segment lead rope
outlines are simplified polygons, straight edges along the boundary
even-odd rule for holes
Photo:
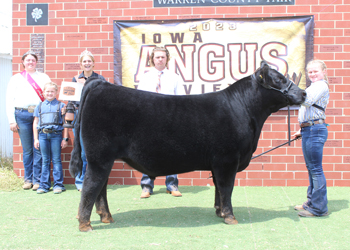
[[[290,123],[290,107],[288,104],[288,141],[269,150],[262,153],[251,158],[251,160],[252,160],[267,153],[276,149],[287,144],[290,146],[290,144],[291,142],[296,140],[300,138],[298,137],[297,137],[291,140],[291,136]]]

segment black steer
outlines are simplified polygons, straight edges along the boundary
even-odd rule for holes
[[[81,131],[88,164],[83,186],[78,214],[80,231],[91,231],[90,217],[94,202],[102,222],[109,223],[113,221],[108,205],[106,188],[109,175],[115,159],[121,159],[137,170],[152,177],[162,176],[200,170],[208,170],[212,172],[215,189],[215,206],[217,215],[224,218],[225,224],[238,224],[233,214],[231,199],[236,173],[242,171],[247,167],[256,148],[263,124],[270,114],[288,105],[300,104],[304,102],[306,93],[278,72],[262,62],[261,67],[252,75],[242,79],[225,89],[219,92],[187,96],[172,96],[147,92],[114,85],[99,79],[88,80],[82,94],[80,109],[76,126],[76,135],[70,163],[70,171],[73,177],[81,172],[82,164],[80,155],[81,149],[79,135]]]

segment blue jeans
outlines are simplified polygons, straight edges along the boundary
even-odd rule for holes
[[[177,191],[178,189],[178,181],[177,174],[173,175],[170,175],[166,176],[166,179],[165,184],[167,188],[168,191]],[[152,195],[153,191],[154,185],[154,180],[151,180],[149,176],[145,174],[144,173],[141,180],[141,184],[142,190],[148,190]]]
[[[82,189],[84,177],[85,175],[87,165],[87,161],[83,144],[82,140],[81,131],[80,134],[80,142],[82,151],[81,152],[81,158],[83,162],[83,166],[81,175],[79,177],[79,173],[75,178],[75,183],[77,190]],[[75,129],[73,129],[73,132],[75,136]]]
[[[302,141],[302,145],[303,153],[305,161],[309,176],[309,186],[307,192],[307,202],[304,203],[303,207],[310,212],[316,216],[320,216],[327,212],[328,212],[327,203],[327,194],[326,181],[322,166],[323,148],[328,136],[328,132],[327,128],[325,124],[317,124],[312,126],[306,127],[301,129]]]
[[[60,188],[65,190],[63,183],[63,174],[61,158],[61,152],[62,132],[56,132],[52,133],[47,134],[43,133],[39,133],[39,139],[40,149],[42,156],[42,172],[39,189],[41,189],[47,192],[51,188],[50,173],[50,169],[51,161],[52,159],[53,171],[53,176],[54,182],[53,189]]]
[[[34,118],[32,113],[27,112],[29,111],[23,110],[15,110],[15,114],[16,122],[19,128],[18,132],[20,137],[21,142],[23,151],[24,178],[24,181],[30,183],[37,184],[41,183],[40,182],[42,159],[40,151],[34,148],[33,123]]]

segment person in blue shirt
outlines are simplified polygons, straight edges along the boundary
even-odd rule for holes
[[[51,159],[53,166],[53,180],[54,178],[53,190],[54,194],[59,194],[66,190],[63,184],[63,174],[61,158],[61,149],[66,148],[68,144],[68,129],[63,127],[63,119],[61,111],[65,104],[60,102],[55,98],[58,93],[58,85],[52,82],[44,84],[44,93],[45,101],[41,102],[34,110],[34,121],[33,125],[34,135],[34,148],[39,149],[42,155],[42,172],[39,187],[37,191],[38,194],[46,193],[51,189],[50,172]],[[64,132],[64,137],[63,139],[62,132]]]

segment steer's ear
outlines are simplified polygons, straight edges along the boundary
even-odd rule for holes
[[[261,67],[260,65],[261,68],[268,67],[270,66],[266,63],[267,62],[263,60],[262,62],[261,60]]]
[[[271,82],[271,79],[269,75],[270,67],[265,61],[262,61],[261,63],[260,72],[260,76],[257,76],[258,80],[259,78],[263,81],[261,83],[264,85],[269,85],[267,84]]]

